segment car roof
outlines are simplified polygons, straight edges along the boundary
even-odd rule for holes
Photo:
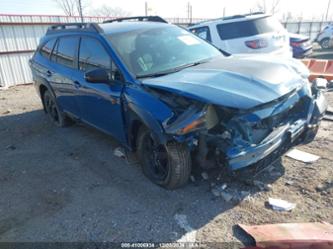
[[[239,22],[248,20],[252,20],[262,18],[271,16],[271,15],[263,13],[258,13],[260,14],[254,13],[253,14],[249,13],[251,14],[240,15],[230,16],[214,19],[201,22],[198,23],[190,26],[187,28],[191,29],[207,25],[213,24],[226,23]]]
[[[148,22],[132,21],[125,21],[123,22],[115,22],[99,24],[99,27],[103,30],[104,34],[114,34],[119,33],[128,32],[136,30],[145,29],[160,28],[169,26],[173,26],[175,25],[166,23],[158,22],[154,22],[146,21]]]

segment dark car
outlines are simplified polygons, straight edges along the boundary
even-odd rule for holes
[[[38,48],[30,62],[35,86],[41,98],[45,111],[57,126],[66,126],[71,119],[78,120],[93,126],[114,137],[129,150],[137,153],[140,160],[144,174],[155,183],[169,189],[180,187],[188,181],[192,167],[219,167],[223,170],[237,170],[253,165],[268,165],[292,146],[311,141],[316,134],[320,120],[326,108],[326,102],[321,92],[309,85],[307,69],[302,63],[292,59],[280,60],[264,56],[235,56],[225,57],[218,49],[182,28],[169,24],[158,18],[147,17],[128,20],[120,19],[101,24],[70,24],[51,27],[42,39]]]
[[[290,46],[292,47],[293,57],[296,58],[300,59],[304,58],[308,56],[312,53],[312,49],[313,47],[309,37],[305,36],[305,35],[289,33],[290,41]]]

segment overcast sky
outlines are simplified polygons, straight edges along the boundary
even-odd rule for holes
[[[226,15],[245,13],[256,9],[257,3],[264,0],[147,0],[149,6],[152,10],[150,14],[155,14],[160,15],[163,17],[187,17],[187,4],[189,1],[192,5],[193,13],[193,18],[213,18],[223,16],[223,9],[225,8]],[[63,13],[54,0],[0,0],[0,13],[19,14],[43,14],[50,15],[57,14],[61,15]],[[280,0],[278,16],[281,17],[283,13],[291,12],[294,17],[298,17],[302,15],[304,19],[310,19],[314,18],[319,19],[325,15],[329,0]],[[133,15],[144,15],[144,10],[145,0],[82,0],[88,2],[88,10],[94,7],[98,7],[104,4],[114,7],[119,7],[129,12]],[[328,15],[333,18],[333,1]],[[266,0],[268,8],[273,0]]]

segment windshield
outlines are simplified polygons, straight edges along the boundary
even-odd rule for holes
[[[168,26],[168,27],[148,29],[141,29],[129,32],[109,35],[107,36],[113,47],[119,55],[130,71],[138,77],[143,77],[146,75],[151,75],[169,71],[207,60],[216,56],[221,55],[220,51],[211,45],[187,31],[181,28],[174,26]]]
[[[266,17],[262,18],[256,19],[251,20],[235,22],[220,24],[217,25],[217,29],[220,37],[223,40],[233,39],[247,37],[256,35],[261,34],[273,32],[278,32],[284,29],[281,23],[273,17]]]

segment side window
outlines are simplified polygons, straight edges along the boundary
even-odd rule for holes
[[[53,48],[56,41],[56,39],[52,39],[50,40],[44,44],[42,48],[40,50],[40,54],[45,57],[48,58],[49,58]]]
[[[82,37],[81,39],[79,55],[79,69],[82,71],[89,71],[94,69],[101,68],[109,70],[111,69],[111,59],[109,55],[99,41],[95,39],[86,37]]]
[[[201,38],[210,42],[211,42],[211,37],[209,27],[205,26],[203,27],[201,27],[190,30],[195,34]]]
[[[74,61],[75,63],[75,57],[77,49],[78,43],[78,37],[64,37],[59,39],[51,57],[51,61],[52,60],[62,65],[73,68],[75,67]]]

